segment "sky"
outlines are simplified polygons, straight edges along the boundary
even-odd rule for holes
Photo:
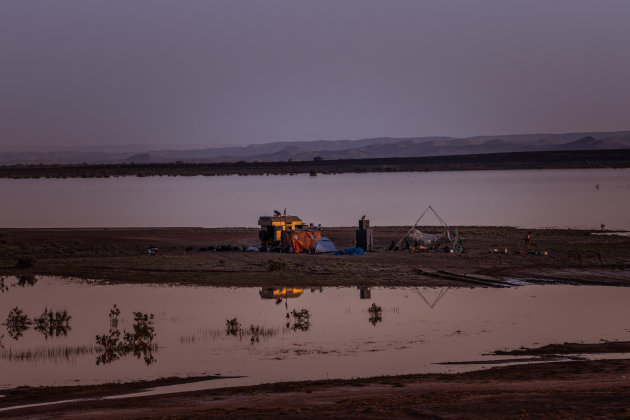
[[[0,0],[0,150],[75,148],[95,148],[112,145],[157,145],[170,148],[209,147],[283,141],[354,139],[383,136],[400,137],[444,135],[460,137],[495,134],[630,130],[630,1],[624,0],[229,0],[54,0]]]

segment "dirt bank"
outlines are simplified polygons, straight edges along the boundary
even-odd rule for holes
[[[362,379],[271,384],[252,387],[234,388],[119,400],[97,400],[15,410],[0,414],[7,418],[89,418],[93,419],[134,418],[306,418],[421,418],[438,419],[463,418],[627,418],[630,413],[630,360],[609,360],[600,361],[552,363],[495,368],[484,371],[451,375],[415,375]]]
[[[497,355],[552,355],[575,354],[589,354],[612,353],[630,353],[630,341],[608,341],[599,343],[574,343],[552,344],[535,348],[523,348],[514,350],[506,351],[499,350],[493,353]]]
[[[208,247],[226,245],[257,245],[257,230],[252,228],[226,228],[220,229],[184,228],[59,229],[0,229],[0,275],[53,275],[101,279],[113,282],[146,282],[233,286],[300,285],[304,286],[383,285],[452,286],[475,287],[507,277],[542,279],[575,284],[597,284],[630,285],[630,237],[591,234],[599,232],[555,229],[528,230],[505,227],[459,227],[465,246],[465,252],[458,254],[440,252],[430,253],[386,252],[386,248],[406,232],[407,227],[376,227],[374,232],[377,251],[363,256],[347,256],[207,251]],[[325,228],[324,234],[332,239],[340,248],[353,246],[355,228]],[[548,255],[528,255],[523,239],[529,230],[532,234],[533,251],[546,251]],[[15,262],[20,258],[32,259],[33,267],[17,269]],[[269,260],[281,260],[280,269],[269,271]],[[153,256],[146,255],[148,246],[158,247],[161,254]]]
[[[132,382],[114,383],[99,385],[75,386],[60,386],[56,387],[44,386],[36,387],[24,386],[0,391],[0,409],[12,406],[51,402],[63,400],[87,398],[102,398],[108,396],[134,393],[154,387],[165,386],[195,382],[229,378],[224,376],[214,375],[213,376],[181,377],[172,377],[153,380]]]

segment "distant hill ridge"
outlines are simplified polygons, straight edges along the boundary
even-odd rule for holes
[[[626,149],[630,148],[630,130],[617,132],[588,132],[553,134],[531,134],[480,136],[464,138],[441,137],[437,136],[401,138],[383,137],[354,140],[321,140],[298,142],[277,142],[236,147],[221,147],[183,150],[169,149],[124,152],[120,150],[114,152],[96,151],[14,152],[0,152],[0,165],[27,164],[130,163],[201,162],[222,162],[255,161],[265,162],[295,160],[311,160],[318,156],[324,159],[349,159],[442,156],[495,153],[545,151]]]

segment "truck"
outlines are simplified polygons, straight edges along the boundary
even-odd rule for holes
[[[260,216],[258,222],[260,227],[259,234],[260,243],[263,250],[268,249],[279,249],[286,252],[294,252],[311,251],[314,245],[321,237],[321,226],[310,225],[303,222],[299,217],[283,214],[276,210],[273,216]]]

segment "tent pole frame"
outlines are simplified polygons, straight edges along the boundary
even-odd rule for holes
[[[408,235],[414,231],[420,221],[424,216],[430,209],[440,223],[445,229],[447,233],[447,236],[450,240],[450,228],[446,223],[438,214],[430,204],[422,213],[411,228],[401,238],[396,244],[393,250],[397,248]]]

